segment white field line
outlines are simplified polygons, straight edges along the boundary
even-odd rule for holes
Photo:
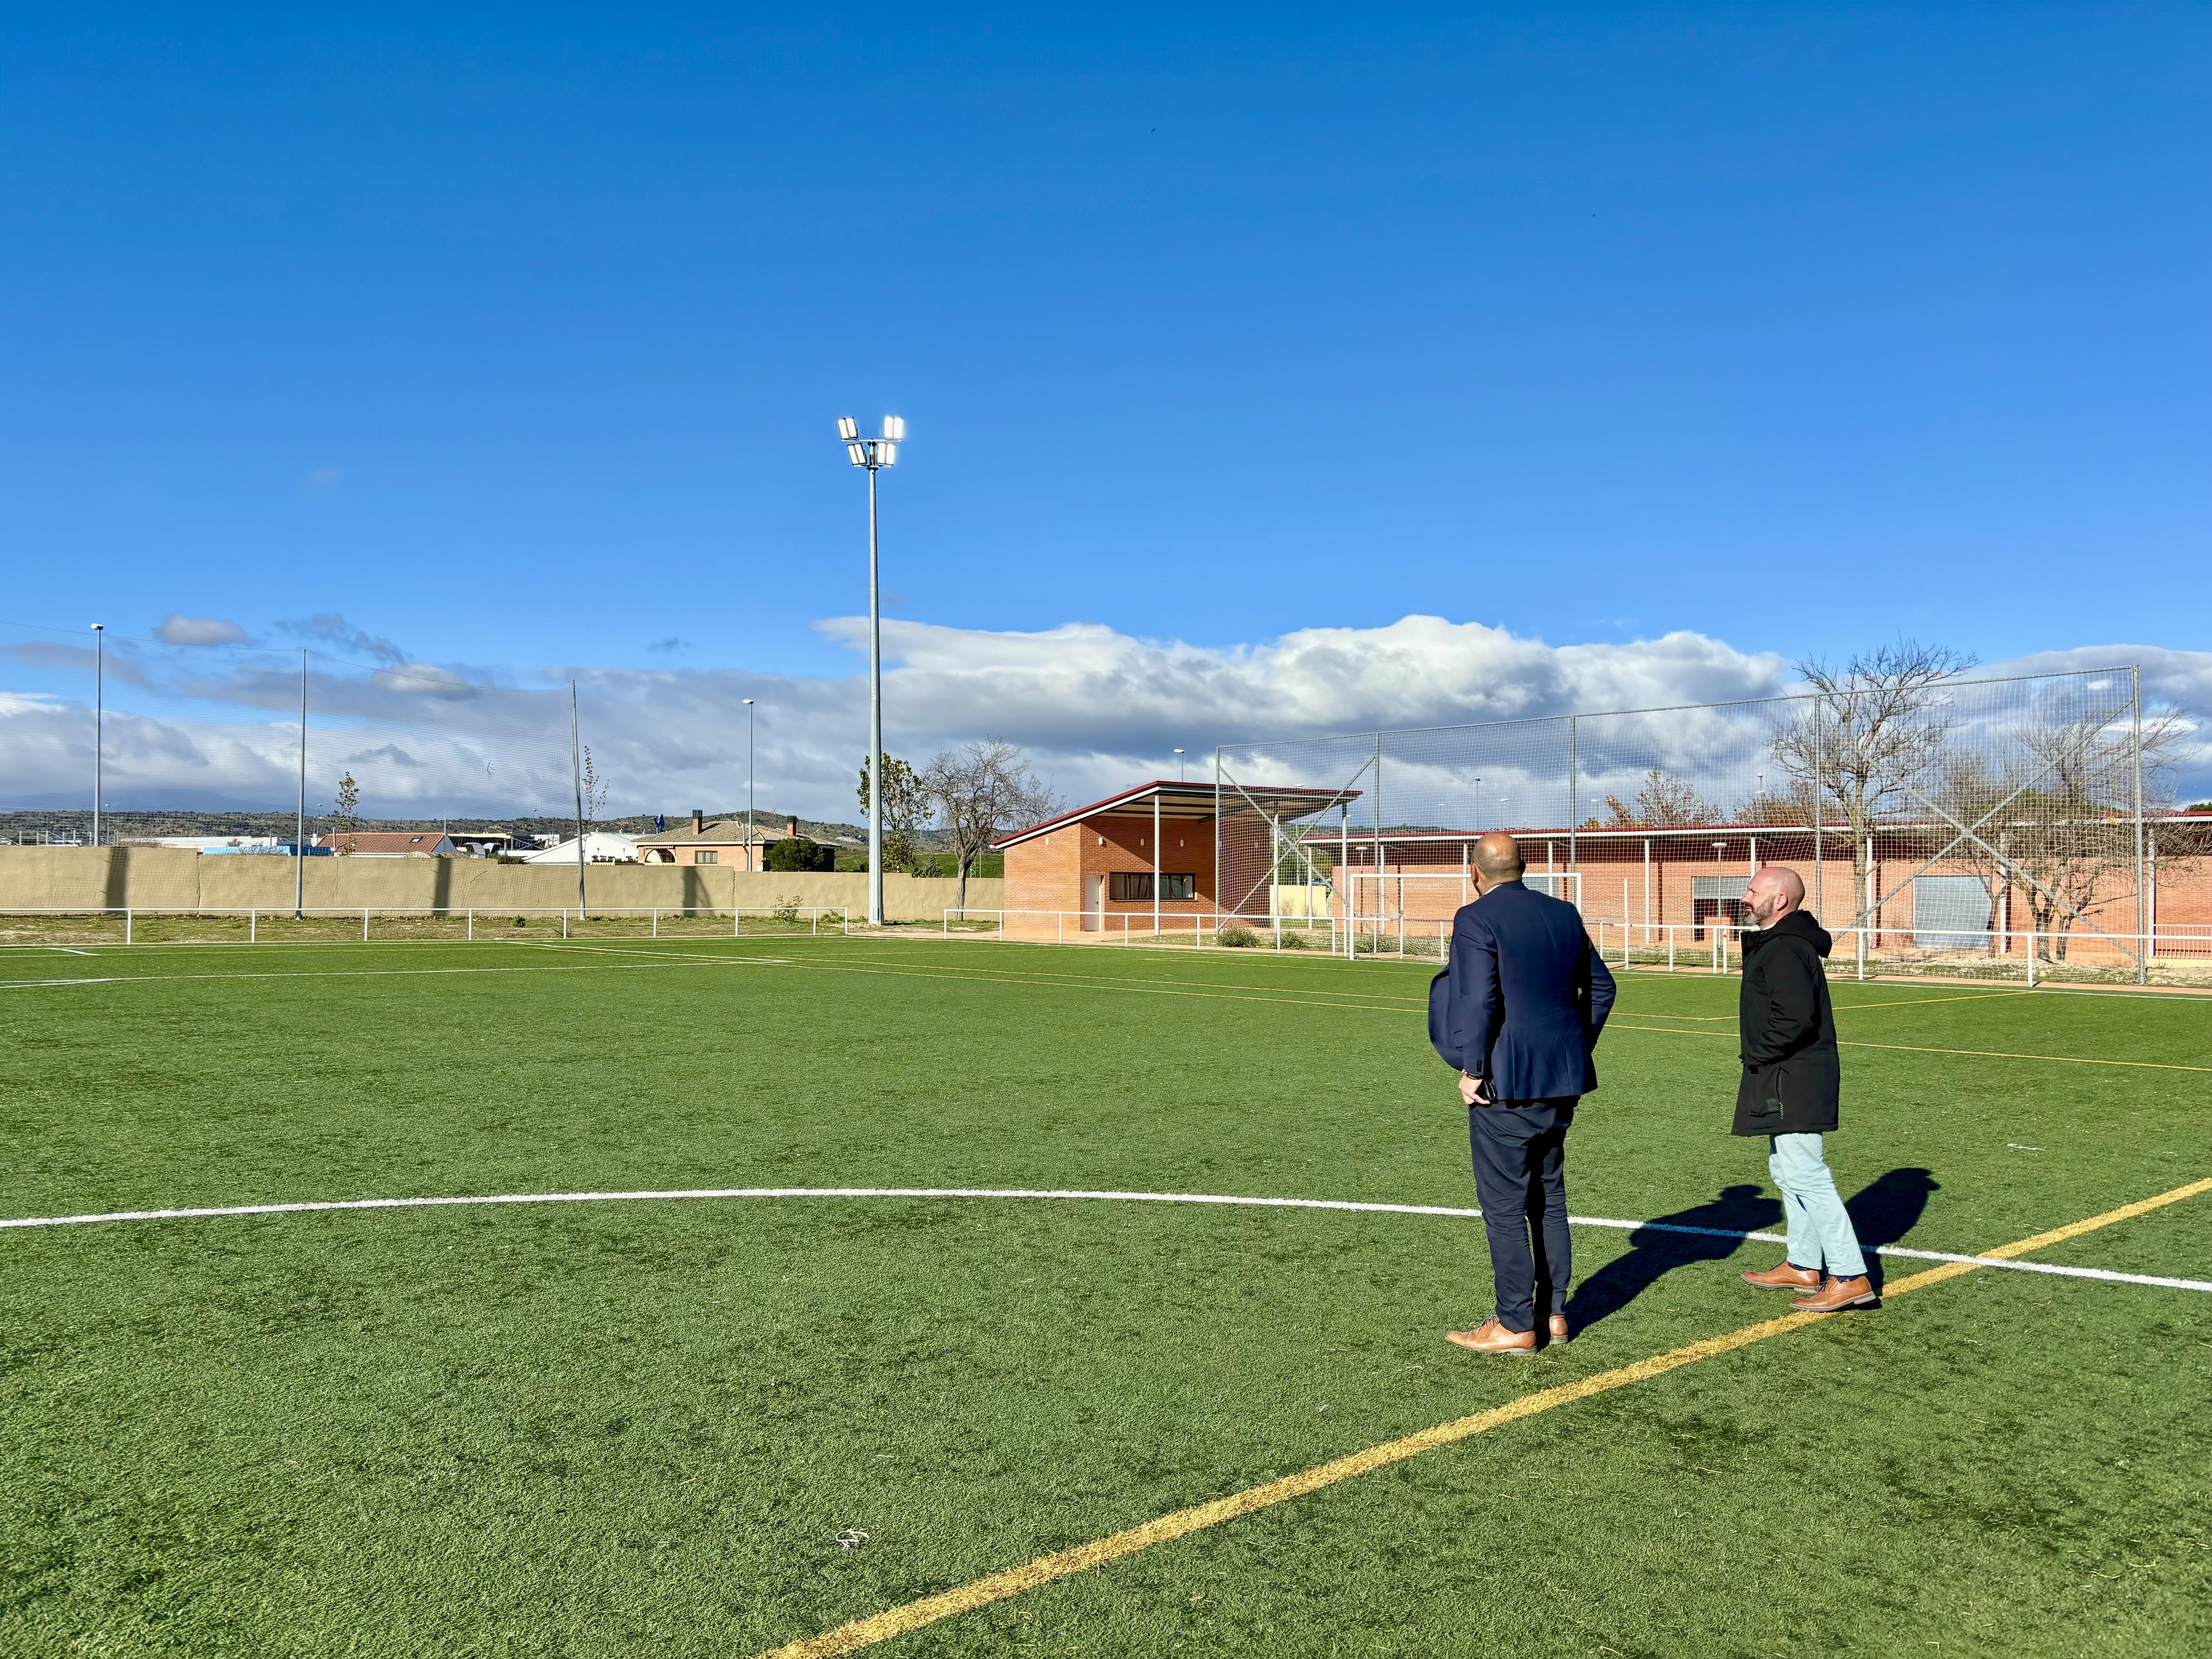
[[[1479,1219],[1478,1208],[1293,1198],[1072,1189],[770,1188],[767,1188],[647,1189],[628,1191],[386,1198],[117,1212],[36,1218],[0,1218],[0,1229],[37,1229],[82,1224],[366,1210],[679,1200],[782,1199],[1034,1200],[1097,1200],[1285,1208]],[[2212,1293],[2212,1281],[2127,1273],[2107,1270],[1887,1246],[1871,1249],[1871,1254]],[[1770,1232],[1697,1227],[1670,1223],[1570,1216],[1570,1224],[1631,1231],[1647,1231],[1782,1243],[1785,1237]]]

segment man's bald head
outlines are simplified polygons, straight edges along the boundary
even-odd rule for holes
[[[1481,836],[1474,843],[1471,854],[1472,864],[1487,883],[1519,880],[1524,873],[1525,864],[1514,837],[1504,832],[1492,831]]]
[[[1807,892],[1802,879],[1792,867],[1769,865],[1759,868],[1747,882],[1744,905],[1761,927],[1767,927],[1802,906]]]

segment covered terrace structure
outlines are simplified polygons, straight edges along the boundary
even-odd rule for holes
[[[1253,894],[1224,895],[1218,873],[1240,869],[1241,842],[1258,834],[1261,872],[1253,891],[1267,884],[1290,837],[1250,828],[1250,814],[1233,815],[1226,831],[1240,842],[1224,855],[1223,820],[1215,782],[1153,780],[1014,832],[994,843],[1006,858],[1005,933],[1010,937],[1071,940],[1182,934],[1194,943],[1213,929],[1222,913],[1239,914],[1253,902]],[[1289,823],[1334,807],[1349,797],[1344,791],[1324,788],[1244,787],[1241,800],[1256,805],[1260,823]]]

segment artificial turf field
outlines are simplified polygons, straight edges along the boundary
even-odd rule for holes
[[[1440,1217],[1085,1200],[644,1199],[118,1222],[0,1231],[0,1654],[752,1656],[1407,1435],[1773,1320],[1787,1305],[1736,1280],[1779,1247],[1722,1237],[1577,1228],[1576,1340],[1526,1362],[1466,1354],[1441,1338],[1488,1312],[1481,1223]],[[1463,1110],[1424,1038],[1425,967],[1282,956],[863,939],[112,950],[0,953],[0,1217],[386,1197],[777,1187],[1075,1188],[1472,1206]],[[2212,1650],[2212,1294],[1985,1267],[1639,1379],[891,1638],[880,1655],[2172,1655]],[[2212,1176],[2212,1003],[2190,999],[1838,982],[1846,1106],[1829,1155],[1869,1242],[1973,1254]],[[1568,1153],[1575,1214],[1774,1228],[1761,1143],[1732,1139],[1734,981],[1628,975]],[[2033,1260],[2212,1279],[2211,1193],[2036,1251]]]

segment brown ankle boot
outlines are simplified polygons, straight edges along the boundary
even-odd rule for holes
[[[1740,1275],[1745,1282],[1759,1288],[1814,1291],[1818,1290],[1823,1280],[1819,1269],[1797,1267],[1785,1260],[1772,1268],[1762,1271],[1746,1271]]]
[[[1534,1354],[1537,1346],[1534,1330],[1517,1333],[1509,1331],[1494,1316],[1473,1331],[1446,1332],[1446,1340],[1456,1345],[1480,1352],[1522,1357]]]
[[[1549,1345],[1565,1345],[1571,1340],[1568,1319],[1563,1315],[1553,1315],[1548,1317],[1547,1334]]]
[[[1830,1278],[1817,1293],[1794,1300],[1791,1305],[1796,1310],[1822,1312],[1838,1310],[1848,1307],[1873,1305],[1877,1300],[1868,1277],[1862,1275],[1848,1279]]]

